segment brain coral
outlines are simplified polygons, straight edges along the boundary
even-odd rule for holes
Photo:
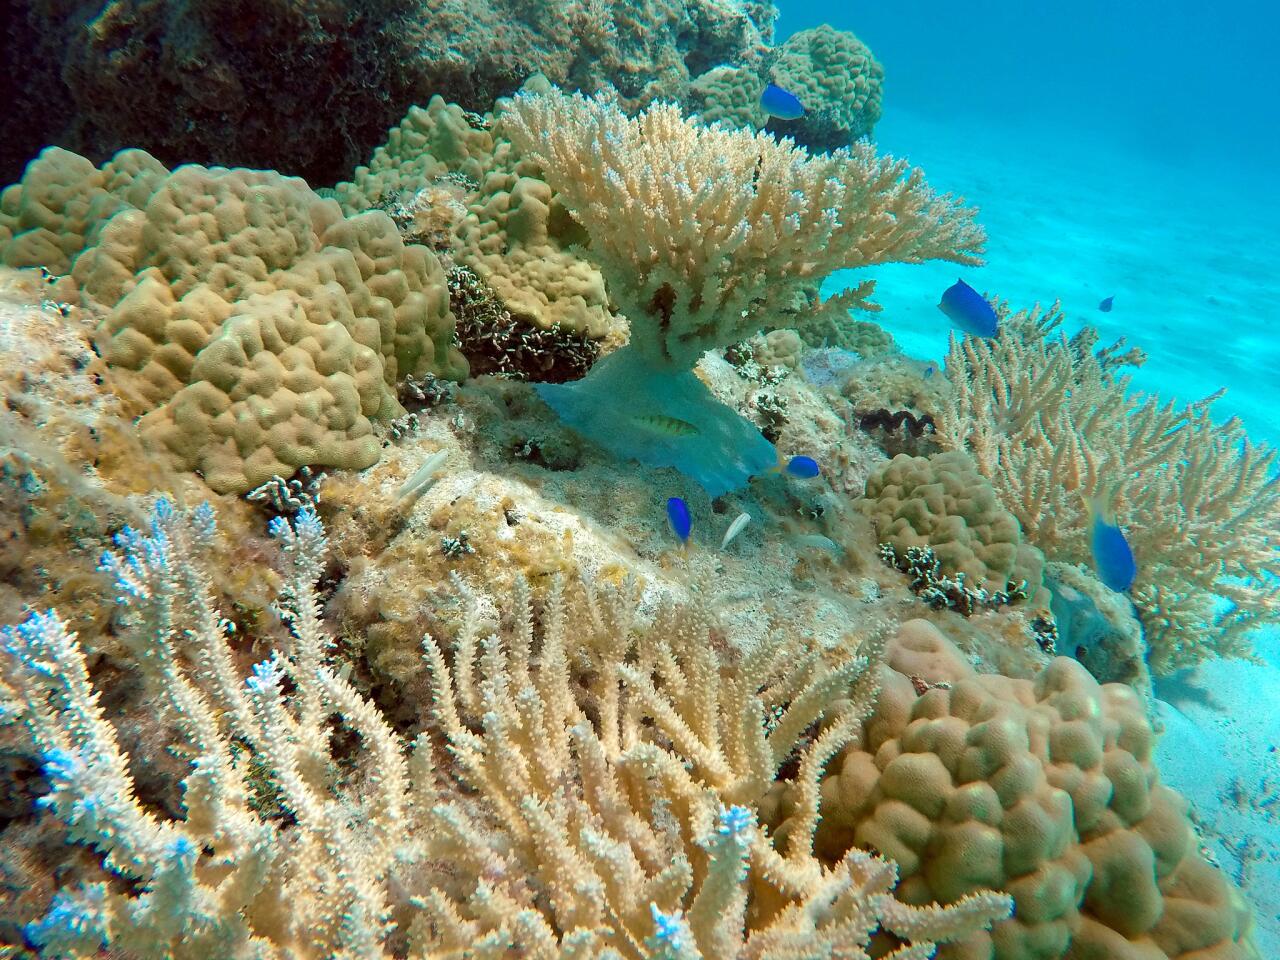
[[[428,249],[403,243],[390,217],[376,210],[345,219],[336,201],[319,199],[302,181],[269,172],[184,166],[169,174],[145,153],[131,159],[130,168],[144,171],[149,190],[110,192],[110,163],[98,172],[74,154],[51,150],[30,166],[28,181],[4,193],[4,209],[17,209],[16,232],[0,248],[5,258],[30,263],[46,250],[65,258],[78,243],[71,270],[86,305],[106,311],[97,331],[103,358],[114,370],[113,386],[142,418],[142,432],[168,452],[178,468],[201,471],[216,491],[245,491],[306,464],[359,470],[376,462],[379,447],[369,419],[400,413],[393,387],[407,375],[464,376],[467,364],[451,344],[454,323],[441,266]],[[82,238],[59,248],[45,243],[45,233],[62,222],[72,222]],[[108,211],[105,222],[89,224],[84,198]],[[34,207],[42,217],[21,216]]]
[[[978,471],[967,455],[949,452],[923,457],[899,454],[868,477],[865,496],[858,506],[873,521],[879,541],[891,544],[899,558],[911,547],[931,547],[948,577],[962,572],[968,582],[991,592],[1005,590],[1008,585],[1026,581],[1028,594],[1034,596],[1042,583],[1044,556],[1034,547],[1023,542],[1017,519],[997,502],[992,486]]]
[[[812,148],[822,150],[836,149],[869,135],[881,115],[881,99],[884,71],[869,49],[851,33],[822,25],[795,33],[778,48],[779,53],[771,71],[773,81],[796,95],[805,107],[805,116],[793,121],[770,120],[770,125]]]
[[[1014,895],[1015,916],[961,943],[940,947],[937,960],[1241,960],[1258,956],[1249,941],[1250,913],[1228,881],[1199,854],[1183,797],[1161,784],[1151,758],[1154,738],[1139,697],[1125,685],[1100,685],[1075,661],[1059,657],[1033,681],[975,674],[956,648],[924,620],[904,623],[891,649],[878,705],[861,736],[832,762],[822,788],[823,819],[815,842],[821,857],[835,860],[852,845],[877,850],[897,860],[903,877],[896,896],[909,903],[950,902],[983,886]],[[948,683],[919,694],[911,675],[926,684]]]

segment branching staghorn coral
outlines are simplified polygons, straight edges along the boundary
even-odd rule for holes
[[[500,112],[497,127],[522,155],[537,163],[560,199],[591,239],[586,253],[599,263],[608,288],[630,323],[630,344],[602,360],[581,383],[539,387],[539,394],[570,424],[617,455],[681,470],[716,497],[775,465],[777,451],[749,424],[720,406],[690,371],[707,350],[728,345],[763,329],[791,325],[797,296],[837,269],[935,258],[974,263],[985,238],[960,200],[930,192],[920,172],[860,144],[819,157],[772,135],[703,124],[683,117],[675,105],[659,104],[630,119],[613,103],[552,90],[518,95]],[[656,437],[641,426],[657,417],[683,420],[695,428],[678,437]],[[840,300],[843,309],[865,303],[872,290],[865,282]]]
[[[514,97],[500,117],[501,128],[520,151],[543,167],[545,177],[591,237],[590,254],[602,264],[609,289],[631,322],[632,343],[658,360],[689,369],[708,348],[727,345],[765,328],[797,291],[839,269],[936,259],[975,264],[985,237],[959,199],[929,191],[921,171],[861,145],[819,156],[771,135],[704,125],[683,117],[675,105],[658,104],[631,119],[610,102],[554,91]]]
[[[981,893],[947,908],[903,906],[891,898],[897,871],[889,861],[855,850],[833,867],[823,867],[811,852],[823,765],[855,733],[875,694],[875,638],[860,657],[808,649],[798,642],[734,656],[695,613],[666,610],[650,630],[638,630],[629,591],[584,585],[574,591],[552,590],[537,631],[527,587],[519,586],[513,625],[500,629],[493,603],[458,585],[467,604],[464,626],[447,649],[430,637],[423,644],[437,691],[418,736],[408,746],[331,659],[315,588],[324,563],[325,532],[313,512],[272,524],[286,575],[279,608],[293,639],[241,680],[210,594],[207,554],[215,534],[211,509],[180,513],[162,501],[146,534],[128,530],[104,561],[133,617],[129,632],[139,668],[162,695],[192,768],[184,783],[185,819],[167,819],[140,803],[125,754],[87,673],[84,651],[53,612],[0,632],[0,705],[29,729],[52,789],[40,803],[132,884],[93,883],[59,893],[47,915],[26,929],[46,957],[89,957],[106,945],[138,958],[288,958],[491,957],[777,957],[834,952],[858,960],[877,928],[905,941],[894,960],[926,960],[936,943],[974,932],[1009,913],[1009,898]],[[774,851],[753,809],[784,766],[793,769],[800,826]],[[851,707],[815,724],[843,692]],[[335,733],[334,716],[355,740]]]
[[[1119,345],[1096,351],[1097,333],[1088,327],[1071,340],[1056,331],[1063,317],[1056,305],[1005,317],[996,339],[953,338],[945,366],[953,386],[937,434],[944,447],[967,450],[1031,541],[1055,559],[1090,564],[1087,499],[1097,496],[1111,503],[1137,557],[1138,577],[1131,594],[1141,614],[1154,672],[1165,673],[1215,656],[1248,656],[1247,633],[1280,616],[1280,479],[1276,473],[1276,451],[1250,441],[1238,419],[1215,423],[1211,406],[1220,394],[1180,407],[1130,390],[1130,378],[1117,372],[1125,365],[1141,362],[1141,352],[1119,353]]]

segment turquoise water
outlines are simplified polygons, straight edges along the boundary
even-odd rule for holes
[[[990,238],[985,267],[960,272],[972,285],[1022,306],[1061,299],[1071,325],[1093,324],[1108,340],[1123,336],[1150,356],[1133,378],[1138,389],[1190,401],[1227,387],[1216,409],[1221,416],[1240,416],[1254,439],[1280,444],[1280,336],[1280,195],[1274,171],[1280,162],[1280,66],[1267,45],[1280,29],[1280,11],[1261,2],[1229,4],[1208,16],[1200,4],[1177,2],[1159,5],[1079,3],[1040,10],[995,0],[973,4],[917,3],[866,5],[852,12],[836,4],[783,5],[779,36],[825,21],[859,34],[885,66],[884,118],[875,130],[878,147],[924,166],[934,187],[962,194],[977,206]],[[1257,638],[1262,663],[1214,662],[1157,684],[1166,731],[1158,753],[1163,777],[1191,799],[1209,848],[1255,904],[1263,956],[1280,956],[1280,826],[1273,801],[1280,778],[1280,632]],[[878,268],[879,318],[909,354],[939,360],[945,353],[951,328],[934,304],[958,272],[951,264]],[[830,278],[829,292],[854,279],[848,273]],[[1115,297],[1112,313],[1097,309],[1107,296]]]

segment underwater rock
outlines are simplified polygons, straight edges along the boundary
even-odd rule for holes
[[[34,105],[7,117],[0,182],[15,179],[24,163],[43,145],[54,141],[100,160],[125,147],[143,147],[170,165],[187,162],[276,169],[322,185],[345,178],[410,104],[441,94],[471,110],[486,111],[497,97],[513,93],[532,73],[543,72],[555,82],[592,92],[613,86],[633,110],[659,97],[678,98],[691,77],[719,63],[753,62],[771,39],[775,9],[768,2],[742,7],[710,0],[630,0],[622,4],[559,0],[530,4],[512,0],[448,0],[424,5],[416,0],[329,0],[305,4],[273,0],[117,0],[108,4],[31,3],[0,39],[7,81],[29,97],[6,99]]]
[[[1145,659],[1146,649],[1141,625],[1128,598],[1105,588],[1095,577],[1078,565],[1060,562],[1048,562],[1045,568],[1045,582],[1051,594],[1050,609],[1058,626],[1058,652],[1073,657],[1082,663],[1100,683],[1127,683],[1149,700],[1152,695],[1152,679]]]

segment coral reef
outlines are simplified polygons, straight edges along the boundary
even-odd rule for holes
[[[53,148],[32,163],[23,182],[4,191],[3,256],[11,263],[71,268],[84,305],[105,311],[96,335],[114,384],[134,414],[143,416],[143,433],[181,469],[200,471],[213,489],[245,491],[306,465],[361,469],[376,461],[378,448],[370,420],[397,416],[396,381],[410,374],[466,375],[466,362],[451,344],[454,322],[440,264],[427,248],[403,244],[390,217],[375,211],[344,219],[335,201],[318,198],[302,181],[267,172],[186,166],[168,174],[150,156],[134,151],[96,171],[81,158]]]
[[[1100,686],[1074,661],[1060,657],[1032,681],[977,675],[955,648],[928,623],[905,622],[889,649],[877,707],[858,737],[835,759],[822,787],[823,820],[815,836],[815,851],[831,863],[855,847],[870,848],[895,859],[904,877],[895,894],[907,903],[952,902],[977,888],[1001,889],[1014,897],[1015,915],[973,938],[939,948],[938,960],[984,956],[999,960],[1106,957],[1116,960],[1258,957],[1249,940],[1249,912],[1224,877],[1199,855],[1184,799],[1160,783],[1151,758],[1154,737],[1140,697],[1123,685]],[[764,819],[780,823],[776,843],[788,838],[789,786],[774,788],[781,805]]]
[[[551,91],[515,98],[503,114],[504,128],[520,152],[536,161],[591,240],[590,255],[601,264],[610,291],[631,323],[631,346],[654,359],[687,370],[705,351],[774,325],[774,310],[801,289],[838,269],[933,259],[975,263],[984,238],[970,211],[950,196],[936,196],[925,186],[922,173],[901,162],[876,157],[870,147],[856,146],[848,155],[817,156],[769,136],[700,125],[685,119],[670,105],[654,106],[633,120],[607,102]]]
[[[951,196],[935,196],[924,184],[922,174],[901,162],[880,159],[865,145],[831,156],[815,156],[773,136],[699,124],[683,117],[674,105],[657,105],[631,120],[613,104],[553,90],[517,96],[503,111],[501,123],[518,151],[536,161],[590,239],[589,255],[600,264],[611,295],[630,322],[628,346],[608,356],[579,383],[544,388],[539,392],[567,422],[617,455],[678,468],[714,496],[741,486],[749,477],[770,468],[775,455],[764,437],[716,408],[690,370],[705,352],[786,322],[778,306],[792,304],[796,294],[836,269],[891,261],[918,262],[932,257],[973,263],[984,239],[970,212]],[[657,417],[692,422],[695,432],[681,436],[656,436],[642,426]],[[853,290],[849,300],[866,300],[870,283]]]
[[[1086,667],[1100,683],[1125,683],[1143,696],[1153,697],[1151,675],[1146,659],[1147,650],[1142,627],[1131,602],[1108,589],[1082,566],[1060,562],[1050,562],[1045,565],[1045,582],[1052,595],[1050,608],[1059,633],[1059,652],[1072,656]]]
[[[814,150],[834,150],[868,137],[880,118],[884,70],[868,48],[853,34],[823,23],[816,27],[796,32],[776,49],[770,72],[773,81],[796,96],[806,109],[804,115],[794,120],[769,119],[769,129],[790,136]]]
[[[709,124],[718,123],[734,127],[757,129],[764,127],[768,118],[760,102],[764,83],[755,71],[740,67],[720,65],[695,78],[690,84],[685,104],[701,121]]]
[[[1152,671],[1163,674],[1211,656],[1247,656],[1249,632],[1280,617],[1280,476],[1275,475],[1276,450],[1250,442],[1239,420],[1214,422],[1211,397],[1181,408],[1132,392],[1122,367],[1141,360],[1140,352],[1121,353],[1121,344],[1095,351],[1098,335],[1089,327],[1070,339],[1056,330],[1063,316],[1057,306],[1004,316],[997,338],[953,338],[945,367],[951,387],[938,420],[938,440],[951,449],[966,450],[1020,524],[1026,537],[1052,559],[1089,564],[1087,500],[1099,496],[1114,509],[1138,561],[1138,578],[1130,593],[1141,615]]]
[[[902,453],[872,473],[867,482],[865,497],[858,504],[873,521],[879,541],[888,544],[899,563],[912,548],[929,547],[946,577],[958,577],[986,593],[1002,593],[1014,588],[1034,605],[1047,606],[1048,596],[1043,587],[1044,556],[1034,547],[1024,542],[1016,518],[997,502],[994,489],[964,453],[954,451],[927,457],[912,457]]]
[[[440,240],[432,246],[474,274],[518,326],[596,340],[621,339],[618,320],[612,315],[600,270],[569,248],[585,239],[534,163],[521,159],[497,127],[436,96],[425,108],[414,107],[389,133],[387,142],[376,149],[367,166],[358,167],[352,180],[338,185],[334,195],[349,213],[376,207],[390,210],[401,222],[406,241],[421,233],[424,213],[414,213],[422,204],[443,196],[447,203],[429,208],[437,221],[431,232]]]
[[[382,956],[460,951],[499,956],[515,945],[541,957],[646,944],[655,954],[688,957],[779,956],[796,939],[862,959],[875,928],[914,944],[896,956],[928,957],[936,943],[967,938],[1010,913],[1009,897],[979,890],[944,908],[892,900],[896,872],[889,862],[855,849],[834,866],[820,865],[811,852],[822,766],[858,730],[875,694],[875,641],[857,658],[784,645],[746,650],[709,643],[710,623],[689,611],[669,609],[638,631],[632,591],[584,583],[576,593],[552,588],[536,631],[528,588],[517,587],[512,625],[498,633],[494,604],[457,583],[466,604],[464,627],[447,649],[429,635],[422,645],[435,690],[429,726],[406,744],[336,662],[316,591],[328,542],[314,512],[272,523],[284,575],[279,607],[288,633],[243,682],[227,629],[208,592],[208,555],[216,533],[211,507],[180,513],[162,499],[145,533],[129,528],[103,561],[128,612],[127,641],[190,758],[180,818],[161,817],[140,805],[129,759],[104,711],[78,640],[54,613],[35,614],[0,634],[0,689],[39,750],[49,791],[40,799],[76,840],[95,846],[112,869],[137,882],[134,891],[96,882],[59,891],[47,915],[27,926],[27,937],[50,956],[86,955],[108,946],[138,957]],[[798,808],[782,850],[755,826],[754,809],[787,761],[793,763]],[[826,706],[841,689],[850,695],[842,712],[827,715]],[[812,740],[804,732],[826,713],[828,726]]]
[[[720,63],[757,63],[772,35],[773,5],[712,0],[637,0],[623,4],[576,0],[531,4],[514,0],[391,0],[294,3],[283,0],[116,0],[100,6],[42,2],[16,7],[4,43],[7,81],[38,96],[6,128],[27,151],[1,153],[0,181],[12,178],[37,146],[54,141],[101,160],[125,146],[143,147],[170,165],[189,161],[275,169],[323,184],[343,178],[409,105],[440,94],[473,110],[487,110],[496,97],[512,93],[534,72],[586,92],[615,88],[634,110],[656,98],[681,97],[690,77]]]

